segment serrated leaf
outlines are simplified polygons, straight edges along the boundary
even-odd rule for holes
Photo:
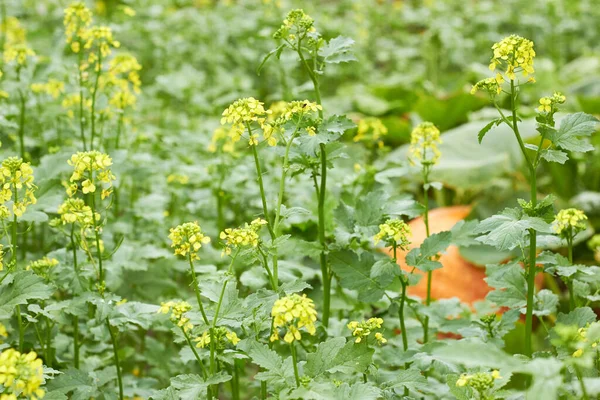
[[[556,162],[562,164],[563,164],[569,159],[568,154],[560,150],[545,149],[541,149],[540,156],[544,159],[549,162]]]
[[[552,141],[554,145],[562,149],[570,151],[585,152],[591,151],[595,148],[583,138],[589,136],[596,131],[598,121],[594,116],[581,112],[567,115],[561,122],[559,129],[548,129],[547,138]]]
[[[333,271],[340,279],[340,283],[344,288],[358,291],[359,300],[363,302],[374,302],[380,300],[388,286],[384,284],[386,280],[379,277],[371,277],[371,268],[375,263],[374,256],[369,253],[363,253],[360,258],[356,253],[349,251],[338,251],[330,254],[331,267]]]
[[[539,232],[550,233],[551,229],[550,225],[541,219],[536,217],[525,216],[520,208],[508,208],[498,214],[481,221],[476,230],[476,233],[487,233],[477,238],[478,241],[495,247],[500,250],[511,250],[518,246],[525,247],[525,239],[529,236],[528,229],[532,228]]]
[[[181,400],[195,400],[205,398],[208,386],[230,381],[231,376],[221,371],[205,380],[201,376],[194,374],[187,374],[179,375],[171,379],[171,386],[176,389]]]
[[[333,363],[337,355],[346,343],[345,338],[341,337],[328,339],[328,340],[319,344],[316,351],[307,355],[307,362],[304,368],[304,372],[309,376],[316,377],[324,373],[330,368],[334,367]]]
[[[324,46],[319,51],[319,55],[324,58],[325,63],[336,63],[355,61],[357,60],[353,53],[354,40],[347,37],[339,36],[332,39]]]
[[[30,300],[36,299],[41,300],[47,299],[51,296],[53,292],[52,288],[45,284],[43,279],[34,274],[32,271],[19,271],[12,276],[10,282],[5,281],[0,288],[0,319],[6,319],[11,315],[15,306],[25,304]]]
[[[276,54],[277,58],[280,58],[281,53],[285,47],[285,44],[282,44],[265,55],[257,68],[257,75],[260,75],[260,73],[262,69],[270,57]]]
[[[555,313],[558,306],[559,300],[558,296],[551,291],[547,289],[543,289],[537,293],[534,298],[534,303],[533,314],[537,316],[544,316],[551,315]]]
[[[479,131],[478,136],[478,141],[481,145],[481,143],[484,137],[493,127],[495,125],[497,126],[503,120],[500,118],[496,118],[487,124]]]
[[[426,378],[422,375],[421,371],[415,368],[409,368],[411,369],[399,371],[396,375],[395,379],[391,383],[391,387],[394,388],[395,392],[399,394],[406,388],[410,390],[418,391],[424,387],[427,387],[428,383]]]
[[[499,306],[504,306],[512,309],[524,307],[527,303],[527,283],[523,274],[523,270],[519,263],[515,262],[507,264],[486,265],[486,274],[489,275],[485,279],[488,285],[496,290],[489,292],[486,298]]]
[[[433,234],[426,239],[419,248],[414,248],[407,254],[406,259],[407,264],[425,272],[433,271],[442,267],[442,264],[437,261],[430,259],[443,251],[450,245],[452,235],[450,231],[445,231],[439,233]]]
[[[47,386],[49,390],[64,394],[72,393],[72,398],[83,399],[89,399],[93,397],[97,394],[97,389],[91,376],[87,373],[78,369],[70,368],[63,373],[52,380]]]
[[[585,326],[590,323],[594,322],[596,319],[596,315],[593,310],[589,307],[579,307],[567,314],[563,313],[558,313],[556,324],[569,325],[575,325],[580,328]]]
[[[366,346],[349,341],[340,350],[337,354],[332,363],[333,367],[329,367],[328,372],[332,373],[337,372],[344,374],[363,373],[371,362],[374,350]]]

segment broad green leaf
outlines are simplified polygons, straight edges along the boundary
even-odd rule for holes
[[[537,316],[546,316],[551,315],[555,313],[559,303],[559,297],[551,291],[547,289],[543,289],[537,293],[534,298],[534,303],[533,314]]]
[[[496,289],[489,293],[486,298],[499,306],[504,306],[512,309],[524,307],[527,302],[526,291],[527,293],[527,283],[525,278],[523,269],[518,262],[514,262],[507,264],[498,264],[486,266],[487,277],[485,279],[489,286]]]
[[[485,343],[477,341],[464,341],[448,342],[446,346],[440,347],[433,350],[433,354],[438,358],[450,362],[463,365],[468,368],[486,367],[487,368],[499,369],[506,368],[510,370],[515,369],[521,366],[521,362],[495,346]]]
[[[419,248],[414,248],[407,254],[406,259],[407,264],[425,272],[432,271],[441,268],[442,264],[437,261],[430,259],[443,251],[450,245],[452,234],[449,230],[442,232],[433,234],[426,239]]]
[[[344,374],[363,373],[371,362],[374,352],[374,350],[364,345],[354,343],[354,341],[348,341],[337,354],[331,364],[334,365],[327,370],[332,373],[337,372]]]
[[[334,366],[332,363],[346,342],[345,338],[341,337],[337,337],[335,338],[331,338],[326,341],[319,344],[316,351],[307,355],[307,362],[304,368],[304,372],[311,377],[316,377],[322,374]]]
[[[336,63],[355,61],[357,60],[353,53],[354,40],[347,37],[339,36],[332,39],[324,46],[319,51],[319,56],[323,57],[326,63]]]
[[[589,307],[579,307],[567,314],[563,313],[558,313],[556,324],[569,325],[575,325],[580,328],[585,326],[589,323],[596,321],[596,315],[593,310]]]
[[[409,390],[418,391],[422,388],[428,386],[427,380],[420,370],[414,368],[407,369],[398,372],[394,381],[390,382],[396,393],[401,394],[404,388],[408,388]]]
[[[541,149],[540,156],[544,159],[549,162],[556,162],[562,164],[564,164],[568,159],[568,154],[560,150],[545,149]]]
[[[47,299],[53,294],[53,289],[44,283],[44,280],[36,275],[31,271],[20,271],[5,280],[0,288],[0,319],[6,319],[11,315],[16,305],[26,304],[30,300],[42,300]]]
[[[359,300],[363,302],[374,302],[381,299],[387,286],[388,282],[385,276],[371,277],[371,269],[375,263],[374,256],[369,253],[364,253],[359,257],[356,253],[347,250],[334,252],[330,254],[331,267],[333,271],[340,279],[340,283],[344,288],[358,291]]]
[[[68,369],[62,374],[53,379],[47,386],[49,390],[64,394],[71,393],[71,398],[74,399],[88,400],[97,395],[97,388],[91,376],[86,372],[73,368]]]
[[[481,221],[476,230],[477,233],[487,233],[476,239],[481,242],[495,247],[501,250],[511,250],[518,246],[523,247],[527,246],[525,242],[529,235],[528,229],[532,228],[539,232],[551,233],[551,226],[541,219],[536,217],[525,216],[520,208],[507,208],[501,213]]]
[[[231,377],[222,371],[204,380],[200,375],[190,374],[179,375],[171,379],[171,386],[176,389],[181,400],[195,400],[205,398],[208,386],[230,381]]]
[[[595,132],[597,128],[598,120],[593,116],[579,111],[578,113],[570,114],[563,118],[558,130],[552,128],[548,129],[548,138],[552,141],[554,145],[564,150],[580,152],[587,152],[595,149],[585,138]]]

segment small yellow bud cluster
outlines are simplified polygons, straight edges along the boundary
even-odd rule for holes
[[[34,400],[43,399],[45,392],[41,387],[44,382],[42,360],[38,358],[36,352],[21,353],[13,349],[5,349],[0,354],[0,383],[3,387],[3,398],[10,399],[17,399],[17,396]]]
[[[279,340],[280,336],[279,328],[283,328],[286,332],[283,338],[286,343],[291,343],[295,340],[301,340],[301,334],[300,329],[304,327],[310,335],[314,335],[316,332],[315,322],[317,318],[317,313],[313,301],[305,295],[293,294],[277,300],[272,309],[271,316],[274,317],[273,324],[273,333],[270,338],[270,341],[274,341]]]
[[[504,82],[504,78],[501,74],[497,73],[495,77],[486,78],[477,82],[472,88],[470,93],[474,94],[478,91],[483,91],[487,92],[490,96],[494,96],[502,92],[502,83]]]
[[[423,122],[416,126],[411,133],[410,154],[409,158],[412,164],[420,163],[422,165],[435,165],[439,160],[441,154],[438,148],[438,144],[442,143],[439,130],[432,122]]]
[[[109,104],[121,112],[130,107],[134,107],[137,101],[136,95],[140,93],[141,82],[139,72],[142,67],[133,55],[126,53],[116,55],[110,62],[108,72],[100,81],[100,87],[103,89],[113,89],[113,93],[110,95]]]
[[[175,173],[176,174],[171,174],[167,176],[167,183],[177,183],[181,185],[185,185],[189,183],[189,176],[183,174],[179,174]]]
[[[282,39],[286,41],[294,43],[299,39],[302,39],[308,33],[315,32],[314,24],[314,20],[301,9],[296,9],[289,12],[278,30],[273,35],[273,39]]]
[[[568,238],[566,237],[572,238],[578,233],[586,229],[588,217],[580,210],[572,208],[561,210],[556,216],[554,222],[554,229],[555,233],[562,237]]]
[[[365,142],[368,144],[374,144],[380,148],[382,148],[384,144],[383,140],[380,139],[389,133],[387,128],[380,119],[373,117],[368,117],[360,120],[357,128],[357,132],[353,139],[354,142]]]
[[[490,372],[479,372],[472,374],[462,374],[456,382],[456,386],[461,387],[467,386],[472,388],[481,394],[482,398],[487,398],[482,396],[485,394],[489,389],[493,388],[495,380],[502,378],[498,370],[494,370]]]
[[[16,61],[17,65],[22,66],[26,65],[29,58],[33,57],[37,54],[25,43],[21,43],[19,44],[9,45],[5,46],[4,54],[3,57],[6,64],[13,63],[11,62]]]
[[[204,235],[199,224],[196,222],[188,222],[171,229],[168,237],[172,242],[171,247],[175,249],[174,252],[175,255],[188,256],[193,260],[199,258],[197,253],[203,245],[210,242],[210,237]]]
[[[104,199],[112,194],[112,183],[116,178],[109,167],[112,165],[112,159],[107,154],[94,150],[85,152],[78,152],[72,156],[68,163],[74,170],[70,178],[71,183],[66,193],[71,197],[81,189],[83,194],[95,193],[97,185],[102,186],[101,198]]]
[[[406,250],[410,242],[409,237],[411,233],[410,227],[404,222],[398,219],[388,219],[385,223],[378,226],[380,230],[374,237],[375,244],[376,244],[383,240],[387,245],[391,246],[395,244],[400,250]]]
[[[58,207],[58,213],[60,216],[60,221],[63,225],[77,223],[83,227],[88,227],[93,225],[93,213],[91,207],[87,206],[83,200],[78,198],[70,198]],[[97,212],[95,217],[97,221],[101,218]]]
[[[34,180],[33,171],[29,163],[23,162],[23,159],[16,157],[9,157],[2,162],[0,169],[0,181],[2,185],[0,192],[0,200],[3,204],[12,199],[13,200],[12,211],[17,217],[22,216],[26,210],[27,206],[37,202],[33,191],[38,188],[33,184]],[[5,218],[9,217],[9,212],[6,206],[2,206],[0,213],[0,217]]]
[[[262,130],[266,125],[266,120],[270,111],[264,109],[264,103],[261,102],[252,97],[237,100],[222,112],[221,124],[231,124],[234,131],[232,142],[235,143],[239,141],[247,126],[253,123],[258,123]],[[258,145],[258,135],[250,133],[249,144],[252,145]]]
[[[557,104],[564,104],[567,98],[559,92],[554,92],[553,96],[549,97],[543,97],[539,99],[540,106],[538,107],[538,111],[544,113],[550,114],[551,113],[555,113],[557,110]]]
[[[72,50],[76,53],[80,51],[80,42],[83,41],[87,34],[87,28],[92,24],[92,13],[85,5],[83,1],[77,1],[70,4],[64,11],[64,16],[63,23],[65,27],[66,42],[71,45]]]
[[[276,109],[278,116],[267,124],[263,124],[263,135],[265,139],[270,146],[274,146],[278,143],[275,135],[278,131],[282,130],[282,126],[288,121],[297,120],[298,124],[304,117],[308,115],[322,110],[322,106],[308,100],[304,100],[302,101],[291,101],[282,105],[277,103]],[[309,136],[314,136],[316,133],[316,128],[313,126],[306,126],[306,131]],[[269,111],[273,112],[270,107]]]
[[[493,56],[489,66],[490,70],[495,70],[497,66],[506,68],[506,76],[511,80],[515,80],[515,73],[522,71],[524,77],[534,73],[533,65],[535,54],[533,42],[517,35],[512,35],[505,38],[501,41],[493,45]]]
[[[383,319],[379,318],[371,318],[367,320],[359,322],[357,321],[352,321],[347,324],[348,329],[352,331],[352,335],[356,338],[354,343],[361,343],[363,339],[367,339],[371,333],[377,329],[381,328],[383,323]],[[377,342],[381,345],[387,343],[387,338],[386,340],[381,332],[375,332],[374,336]]]
[[[590,326],[586,326],[586,327],[579,328],[577,332],[578,333],[577,338],[578,342],[582,345],[587,345],[589,341],[587,337],[587,331],[589,327]],[[584,353],[584,349],[580,347],[572,353],[572,357],[577,358],[582,357]],[[600,343],[600,339],[590,344],[591,348],[595,349],[597,348],[599,343]]]
[[[2,343],[2,340],[8,338],[8,333],[6,328],[1,322],[0,324],[0,343]]]
[[[105,58],[111,54],[111,47],[116,48],[120,47],[120,43],[113,38],[112,29],[107,26],[95,26],[86,31],[84,38],[85,38],[85,42],[84,49],[90,49],[94,46],[98,48],[102,57]],[[98,61],[98,55],[92,51],[89,56],[88,61],[91,64]]]
[[[231,331],[224,327],[217,327],[212,330],[212,334],[215,340],[217,350],[221,350],[225,349],[228,343],[229,343],[235,347],[240,340],[235,332]],[[210,345],[211,339],[210,331],[206,330],[198,337],[194,339],[197,348],[204,348]]]
[[[42,277],[47,278],[49,274],[49,270],[59,264],[58,260],[54,258],[43,257],[43,258],[32,262],[27,265],[26,270],[31,270],[37,275]]]
[[[47,83],[35,83],[31,85],[31,90],[35,93],[43,93],[49,95],[55,99],[59,97],[64,91],[65,86],[64,82],[53,79],[49,79]]]
[[[170,311],[170,321],[172,322],[180,328],[187,332],[193,329],[193,324],[191,323],[189,318],[184,315],[193,308],[188,302],[182,301],[170,301],[168,302],[162,302],[160,307],[157,313],[168,314]]]
[[[244,227],[236,228],[228,228],[220,233],[220,239],[225,241],[225,247],[221,255],[225,254],[230,255],[233,249],[240,248],[247,246],[257,247],[259,243],[259,231],[262,226],[268,223],[265,219],[257,218],[249,224],[245,223]]]

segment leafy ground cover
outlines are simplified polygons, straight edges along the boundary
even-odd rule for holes
[[[247,2],[112,0],[82,2],[0,0],[2,62],[0,84],[0,222],[0,400],[43,399],[591,399],[600,396],[600,327],[596,314],[600,297],[600,235],[593,235],[600,218],[600,168],[597,131],[600,106],[599,8],[591,1],[421,2],[399,1]]]

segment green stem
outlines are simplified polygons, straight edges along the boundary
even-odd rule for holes
[[[318,220],[319,240],[321,247],[320,262],[323,284],[323,313],[322,322],[324,327],[327,328],[329,324],[330,310],[330,303],[331,281],[332,277],[327,262],[325,227],[325,202],[327,171],[327,154],[325,144],[320,144],[321,166],[321,177],[318,201]]]
[[[297,363],[297,355],[296,350],[295,343],[293,340],[290,344],[291,353],[295,379],[296,384],[296,388],[300,386],[300,381]]]
[[[281,208],[283,201],[284,194],[285,188],[285,181],[287,173],[288,168],[289,156],[290,149],[294,139],[294,134],[292,136],[286,145],[286,148],[283,160],[280,181],[277,205],[274,223],[274,228],[276,235],[279,231],[279,225],[281,214]]]
[[[97,251],[98,262],[99,272],[99,289],[103,290],[104,278],[103,264],[103,260],[102,253],[100,245],[100,235],[98,223],[96,219],[95,191],[90,194],[90,205],[92,213],[93,226],[95,235],[95,240]],[[93,173],[94,172],[90,172],[90,182],[94,182]]]
[[[79,343],[79,320],[78,316],[74,316],[73,319],[73,324],[74,348],[74,368],[79,369],[80,352]]]
[[[116,336],[113,331],[107,316],[106,322],[110,335],[112,343],[113,349],[114,358],[115,366],[117,373],[117,377],[119,392],[119,400],[124,400],[123,391],[123,386],[122,377],[119,359],[118,352],[118,348],[116,338]]]
[[[589,400],[589,396],[586,389],[581,371],[578,365],[574,364],[573,366],[578,380],[580,384],[580,386],[582,393],[582,399],[585,400]]]
[[[25,128],[26,101],[25,96],[19,88],[20,105],[20,109],[19,128],[18,134],[20,147],[20,157],[25,161],[25,146],[24,142]]]
[[[201,298],[201,295],[197,280],[196,274],[192,260],[191,251],[188,256],[189,266],[190,266],[190,270],[192,277],[192,284],[194,288],[195,293],[198,305],[202,315],[204,321],[207,326],[209,325],[209,321],[206,315]],[[212,342],[212,337],[211,340]]]
[[[424,212],[424,222],[426,234],[427,239],[430,235],[429,218],[429,192],[428,188],[429,180],[429,166],[425,165],[423,168],[424,204],[425,209]],[[426,303],[425,303],[428,307],[431,303],[432,274],[432,271],[428,271],[427,276]],[[429,339],[429,316],[425,316],[424,321],[424,337],[423,339],[424,343],[427,343]]]
[[[98,54],[98,61],[96,65],[96,77],[92,94],[91,113],[91,133],[90,146],[93,151],[94,148],[94,141],[96,132],[95,125],[95,109],[99,80],[102,70],[102,53],[99,49]]]
[[[16,271],[17,261],[17,229],[18,227],[17,216],[13,211],[13,222],[11,228],[12,228],[11,233],[11,262],[12,266]],[[14,199],[14,205],[18,204],[18,190],[15,183],[13,185]]]
[[[124,123],[124,110],[123,110],[119,117],[118,122],[116,135],[115,148],[118,149],[120,145],[120,138]]]
[[[181,330],[185,338],[197,361],[200,366],[204,379],[208,379],[208,375],[205,367],[198,353],[189,336],[185,330],[181,326]]]
[[[570,277],[567,284],[569,292],[569,311],[573,311],[576,306],[576,302],[573,284],[573,279]],[[573,267],[573,239],[570,234],[567,238],[568,249],[568,253],[569,265]]]
[[[85,124],[84,105],[83,82],[82,60],[82,54],[83,45],[80,39],[79,41],[78,64],[79,97],[79,116],[80,134],[83,146],[84,151],[87,151],[87,146],[85,136]]]
[[[398,314],[399,312],[399,318],[403,347],[404,351],[408,351],[408,341],[406,329],[405,325],[404,312],[404,308],[406,297],[407,282],[404,280],[404,276],[400,276],[400,280],[402,288],[399,309]],[[398,262],[397,261],[397,244],[394,240],[393,247],[393,251],[394,263]]]
[[[23,352],[24,346],[24,327],[22,322],[22,318],[21,314],[20,305],[16,305],[15,310],[18,324],[19,334],[19,352]]]

